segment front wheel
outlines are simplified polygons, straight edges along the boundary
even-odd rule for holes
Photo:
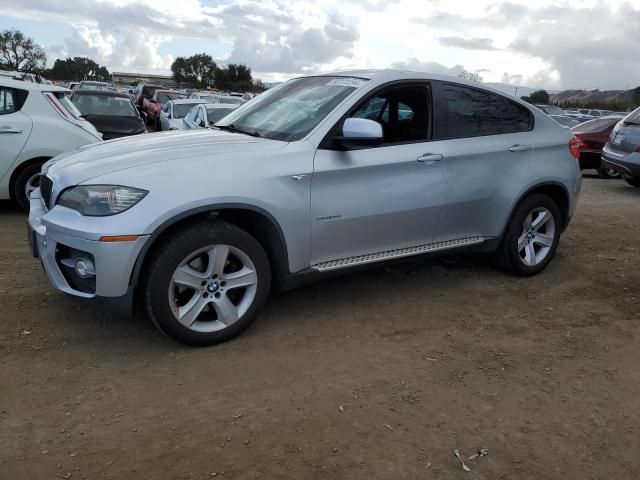
[[[270,266],[266,254],[258,242],[246,232],[226,222],[202,223],[187,227],[172,236],[154,253],[143,286],[147,314],[160,330],[179,342],[195,346],[208,346],[231,339],[248,327],[257,316],[267,300],[271,282]]]
[[[630,185],[634,187],[640,187],[640,177],[634,177],[626,176],[625,179],[626,182]]]
[[[515,275],[524,276],[535,275],[544,269],[552,259],[559,242],[561,227],[561,215],[557,205],[551,198],[543,194],[533,194],[521,202],[512,217],[496,255],[499,263],[506,271]]]

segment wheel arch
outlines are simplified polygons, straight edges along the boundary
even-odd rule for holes
[[[11,200],[15,201],[15,196],[14,191],[15,183],[18,177],[24,169],[35,164],[44,163],[52,158],[51,156],[37,156],[21,162],[13,169],[10,176],[8,185],[9,189],[9,193]]]
[[[254,205],[235,203],[226,203],[198,207],[183,212],[165,221],[156,228],[142,249],[135,263],[130,280],[130,287],[137,287],[151,255],[162,239],[174,231],[185,226],[196,222],[221,220],[232,224],[244,230],[255,238],[261,245],[267,254],[272,270],[272,277],[275,289],[279,289],[283,277],[289,273],[288,253],[284,234],[277,220],[267,211]]]
[[[550,181],[537,184],[532,186],[521,194],[513,205],[510,211],[506,221],[502,229],[502,235],[503,237],[515,212],[525,198],[533,194],[540,193],[549,196],[557,205],[562,216],[562,226],[561,231],[564,231],[567,227],[570,219],[569,218],[570,199],[568,189],[562,183]]]

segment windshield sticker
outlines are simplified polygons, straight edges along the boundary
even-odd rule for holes
[[[330,81],[325,85],[330,86],[338,86],[358,88],[365,83],[365,80],[354,78],[350,78],[346,77],[344,78],[337,78]]]

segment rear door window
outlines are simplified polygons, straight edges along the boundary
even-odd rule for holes
[[[18,110],[17,105],[17,99],[14,91],[9,89],[0,88],[0,115],[13,113]]]
[[[485,90],[457,84],[445,83],[440,83],[436,89],[436,122],[437,136],[442,139],[449,139],[513,133],[531,130],[533,123],[533,118],[530,112],[524,107],[500,95]]]

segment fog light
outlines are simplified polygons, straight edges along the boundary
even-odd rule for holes
[[[83,278],[87,278],[95,276],[95,268],[93,264],[89,259],[85,258],[78,258],[75,262],[74,268],[77,275]]]

